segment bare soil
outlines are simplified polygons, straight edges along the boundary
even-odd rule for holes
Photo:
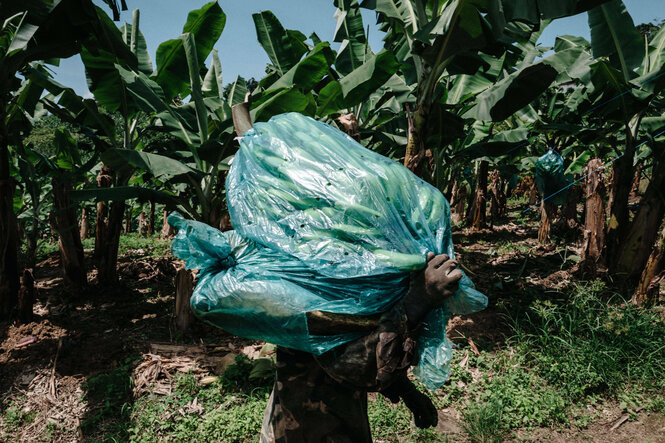
[[[113,369],[129,365],[130,369],[166,366],[172,355],[159,351],[159,343],[202,347],[203,353],[213,355],[215,351],[245,349],[254,344],[198,322],[187,334],[177,333],[173,326],[173,280],[177,269],[183,265],[171,257],[156,258],[143,255],[140,250],[124,255],[119,262],[120,281],[117,287],[105,287],[92,284],[84,294],[74,298],[63,286],[57,254],[38,264],[34,272],[38,293],[34,321],[24,325],[1,323],[0,330],[0,441],[85,441],[102,437],[84,426],[104,405],[104,396],[86,395],[90,380]],[[458,231],[453,234],[459,257],[480,290],[489,296],[490,304],[485,311],[473,315],[453,317],[449,327],[449,336],[453,341],[466,344],[472,342],[480,349],[503,349],[508,332],[499,302],[516,294],[554,292],[564,288],[575,278],[571,273],[576,262],[570,258],[580,253],[576,245],[564,249],[538,248],[536,228],[504,222],[482,232]],[[596,414],[599,418],[586,429],[562,429],[546,428],[517,431],[515,439],[525,441],[665,442],[665,416],[643,412],[615,427],[623,415],[618,405],[607,404]],[[464,439],[459,426],[460,415],[454,410],[441,410],[438,430],[456,441]],[[13,424],[8,417],[10,407],[31,418]],[[168,386],[169,374],[160,380]],[[95,273],[91,272],[88,281],[95,281]],[[213,372],[202,370],[200,377]],[[259,352],[255,345],[250,351]],[[129,394],[125,401],[132,402]]]

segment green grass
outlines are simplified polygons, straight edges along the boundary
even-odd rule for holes
[[[171,240],[165,240],[160,238],[158,234],[145,238],[133,233],[121,235],[119,246],[119,255],[123,255],[129,252],[135,252],[139,250],[144,250],[145,255],[155,257],[164,257],[170,254],[170,250]]]
[[[481,442],[496,442],[512,437],[515,430],[584,428],[597,421],[601,410],[618,406],[634,420],[640,408],[655,413],[665,413],[665,325],[656,312],[627,305],[622,297],[601,281],[576,284],[567,292],[545,293],[523,290],[504,302],[512,332],[505,343],[495,344],[498,350],[491,351],[490,343],[476,342],[481,349],[480,356],[468,351],[467,363],[460,366],[465,354],[464,347],[453,355],[451,378],[441,390],[430,395],[438,409],[447,408],[460,412],[459,428],[470,440]],[[200,386],[192,374],[176,374],[171,395],[148,394],[132,401],[130,374],[138,361],[130,358],[118,367],[89,378],[85,386],[90,409],[81,424],[85,437],[92,441],[119,441],[142,442],[165,441],[256,441],[273,381],[270,366],[257,372],[258,364],[241,355],[219,380],[207,386]],[[373,395],[368,403],[368,414],[375,441],[434,442],[460,438],[439,434],[435,429],[421,430],[415,427],[409,410],[401,403],[393,405],[380,395]],[[31,421],[18,400],[6,406],[1,416],[3,439]],[[144,239],[132,239],[123,244],[134,249]]]
[[[272,377],[254,377],[252,372],[257,365],[242,355],[237,357],[234,365],[230,366],[219,380],[207,386],[200,386],[192,374],[179,374],[176,379],[173,394],[166,396],[150,395],[139,399],[132,409],[128,440],[134,442],[171,441],[254,441],[260,430],[263,416],[272,385]],[[195,399],[200,409],[193,407]]]
[[[170,395],[149,394],[132,402],[130,373],[135,364],[134,360],[127,360],[125,364],[111,371],[89,378],[85,386],[87,390],[86,399],[96,406],[81,425],[88,440],[110,442],[120,441],[141,442],[172,441],[199,441],[204,442],[227,441],[254,441],[260,430],[264,411],[273,382],[272,377],[256,376],[256,364],[241,354],[219,380],[207,386],[200,386],[192,373],[177,373],[174,380],[173,391]]]
[[[477,357],[470,352],[467,367],[458,366],[465,352],[455,352],[450,380],[439,393],[439,406],[457,408],[462,416],[460,427],[474,441],[491,442],[500,441],[516,428],[559,427],[585,428],[597,418],[595,410],[612,401],[634,419],[640,407],[659,413],[665,412],[665,382],[662,376],[665,371],[665,324],[655,312],[629,305],[602,282],[594,281],[573,286],[571,293],[540,297],[519,308],[517,301],[512,307],[515,311],[509,318],[513,332],[507,343],[508,348],[494,353],[483,352]]]
[[[3,411],[1,416],[0,414],[0,422],[1,426],[0,431],[0,440],[8,439],[17,431],[22,427],[28,425],[34,421],[36,416],[36,411],[25,412],[22,408],[23,397],[19,397],[3,406]]]
[[[517,253],[524,254],[531,252],[534,247],[528,244],[505,240],[501,240],[496,242],[493,248],[488,252],[490,256],[497,255],[505,255],[513,253]]]
[[[131,372],[138,357],[127,358],[123,364],[107,372],[89,377],[83,386],[86,391],[85,398],[90,409],[86,417],[81,423],[81,429],[85,434],[98,433],[126,437],[126,423],[129,418],[130,410],[130,401],[132,393],[132,385]]]
[[[128,397],[130,387],[125,377],[130,369],[124,366],[92,378],[87,383],[89,400],[103,394],[109,401],[98,407],[83,427],[86,437],[95,441],[126,441],[133,442],[188,441],[214,442],[221,441],[256,441],[261,428],[264,412],[273,383],[272,377],[255,378],[257,364],[240,355],[234,364],[215,382],[207,386],[200,386],[191,373],[177,374],[171,395],[148,394],[132,402]],[[377,440],[416,442],[438,442],[447,440],[433,429],[421,430],[413,425],[410,412],[403,403],[393,405],[380,395],[368,403],[368,414],[373,436]],[[195,399],[200,408],[193,407]]]
[[[480,442],[498,442],[502,441],[504,432],[502,428],[503,410],[503,405],[497,399],[489,402],[468,402],[462,412],[462,417],[461,428],[473,441]]]
[[[170,254],[170,247],[171,241],[162,239],[156,234],[150,237],[141,237],[135,233],[120,234],[118,254],[120,256],[129,253],[139,254],[143,256],[164,257]],[[58,251],[58,243],[45,240],[39,240],[37,246],[37,261],[45,260],[49,255]],[[83,249],[90,253],[94,250],[95,244],[95,238],[82,239]]]
[[[511,316],[506,317],[512,326],[513,334],[498,351],[483,351],[477,356],[469,351],[468,362],[461,368],[464,350],[455,352],[450,381],[439,392],[430,394],[438,409],[450,408],[460,412],[459,428],[474,442],[501,442],[517,429],[552,428],[586,428],[598,418],[598,411],[611,401],[634,418],[640,406],[654,412],[665,412],[663,373],[665,369],[665,325],[653,311],[628,306],[601,282],[591,282],[574,286],[571,293],[541,294],[536,297],[515,297]],[[125,430],[107,427],[116,440],[141,442],[162,441],[255,441],[272,384],[272,378],[252,379],[250,375],[256,364],[241,356],[219,381],[205,387],[199,386],[192,374],[182,374],[177,377],[173,393],[167,396],[147,395],[120,409],[106,409],[125,423]],[[378,441],[446,441],[447,436],[439,434],[435,429],[421,430],[414,426],[410,411],[401,403],[393,405],[380,395],[375,395],[368,402],[368,412],[373,438]],[[114,398],[115,389],[101,390],[110,398]],[[203,410],[191,410],[194,398]],[[115,385],[109,378],[106,385]]]
[[[468,364],[464,367],[458,366],[465,353],[456,352],[452,365],[453,370],[449,381],[440,392],[440,406],[453,407],[461,412],[460,428],[474,441],[487,442],[501,441],[510,430],[525,427],[554,426],[568,423],[568,406],[559,395],[556,388],[548,383],[544,378],[529,370],[524,355],[505,350],[494,353],[482,351],[479,356],[469,353]],[[473,373],[477,374],[474,380]]]
[[[165,397],[152,395],[139,399],[133,408],[127,441],[136,442],[171,441],[199,441],[203,442],[226,441],[254,441],[259,432],[269,393],[264,388],[250,394],[225,393],[219,382],[201,389],[197,397],[192,397],[176,389],[172,395]],[[202,410],[190,409],[194,398],[200,403]]]
[[[514,194],[507,198],[507,205],[512,206],[524,206],[528,205],[529,201],[529,197],[528,193],[523,193],[519,195],[514,195]]]
[[[623,299],[600,281],[576,285],[576,292],[563,301],[539,300],[515,316],[512,322],[514,333],[512,341],[519,352],[525,355],[535,371],[546,380],[556,386],[564,397],[571,401],[580,401],[589,395],[600,394],[615,397],[628,387],[632,390],[658,391],[665,389],[665,382],[662,376],[665,371],[665,325],[655,312],[625,304]]]
[[[372,434],[373,440],[390,441],[419,442],[439,442],[446,440],[432,428],[426,429],[420,429],[415,426],[412,421],[412,414],[402,401],[396,404],[393,404],[381,395],[376,395],[373,400],[368,401],[368,416]]]

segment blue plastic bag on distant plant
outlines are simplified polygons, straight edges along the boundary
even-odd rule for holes
[[[227,203],[235,233],[213,233],[208,227],[181,219],[173,221],[180,230],[172,246],[175,255],[204,270],[191,302],[195,313],[211,323],[240,335],[318,354],[354,339],[359,335],[309,336],[305,313],[316,310],[338,313],[366,315],[385,312],[406,293],[411,272],[425,268],[428,251],[454,256],[449,204],[439,191],[417,177],[402,165],[369,150],[335,128],[299,114],[291,113],[275,116],[267,123],[258,123],[240,138],[240,149],[234,158],[226,183]],[[468,314],[483,309],[488,301],[464,274],[457,293],[427,317],[419,341],[419,362],[414,372],[431,390],[440,387],[447,379],[453,346],[445,337],[445,327],[450,313]],[[192,254],[211,249],[203,244],[215,244],[212,261]],[[260,325],[252,333],[250,320],[241,325],[243,316]]]
[[[536,160],[536,170],[535,177],[536,185],[542,199],[546,199],[550,203],[558,205],[562,205],[566,203],[567,193],[565,189],[572,181],[570,177],[564,174],[564,160],[554,149],[549,149],[547,152]]]

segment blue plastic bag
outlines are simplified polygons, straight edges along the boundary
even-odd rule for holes
[[[319,355],[339,345],[360,337],[362,333],[341,334],[321,336],[309,335],[306,313],[317,310],[340,313],[372,314],[384,311],[404,294],[408,288],[408,276],[395,274],[388,277],[393,291],[389,298],[378,297],[375,292],[373,279],[359,278],[342,281],[328,278],[310,270],[302,261],[244,238],[234,231],[222,232],[203,223],[188,220],[173,212],[167,222],[179,230],[170,246],[174,255],[185,260],[185,268],[201,270],[198,281],[190,302],[193,312],[202,320],[242,337],[268,341],[275,344]]]
[[[566,203],[567,193],[565,189],[572,181],[570,177],[564,174],[564,160],[554,149],[549,149],[547,152],[536,160],[536,169],[535,178],[537,189],[541,196],[541,199],[545,199],[550,203],[558,205],[562,205]]]
[[[368,150],[338,129],[299,114],[291,113],[276,116],[266,123],[258,123],[240,138],[240,149],[234,158],[226,183],[227,203],[236,234],[223,234],[229,244],[244,244],[242,252],[253,251],[253,255],[230,252],[213,253],[223,265],[205,269],[191,302],[195,313],[210,322],[237,334],[319,354],[358,336],[311,336],[307,333],[305,313],[313,310],[364,315],[384,312],[406,293],[411,272],[424,268],[428,251],[454,256],[449,204],[439,191],[417,177],[400,164]],[[488,301],[465,275],[456,294],[427,317],[419,342],[419,362],[415,372],[431,390],[440,387],[448,377],[452,348],[444,334],[449,313],[467,314],[483,309]],[[201,232],[210,229],[180,219],[180,230],[185,225],[187,233],[175,239],[173,249],[175,255],[185,259],[199,242],[205,243],[216,235]],[[227,315],[214,314],[225,311],[238,318],[247,317],[259,325],[254,332],[230,330]],[[286,305],[277,317],[265,305],[272,307]],[[197,257],[195,261],[208,265],[208,259]],[[235,246],[218,246],[226,251],[234,250]],[[247,299],[237,305],[235,298]]]

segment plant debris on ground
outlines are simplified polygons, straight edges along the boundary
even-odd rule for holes
[[[505,440],[608,441],[662,441],[665,429],[665,325],[659,308],[639,309],[627,304],[622,289],[602,280],[582,281],[573,275],[579,250],[560,240],[552,250],[536,252],[534,217],[519,226],[508,221],[480,234],[461,229],[454,233],[460,259],[478,286],[490,299],[490,307],[481,313],[454,317],[449,324],[449,336],[456,346],[450,379],[443,389],[429,394],[439,411],[439,426],[424,431],[416,428],[404,404],[393,405],[379,394],[369,395],[369,414],[374,441],[501,441]],[[168,254],[168,242],[123,235],[119,265],[120,286],[116,288],[91,287],[88,296],[72,300],[64,290],[59,276],[57,255],[41,245],[44,257],[35,270],[38,297],[34,322],[24,325],[1,324],[0,385],[2,412],[0,416],[0,441],[256,441],[273,380],[274,346],[242,339],[198,322],[185,334],[176,332],[172,318],[174,304],[173,279],[181,264]],[[519,201],[511,201],[512,210],[522,209]]]

